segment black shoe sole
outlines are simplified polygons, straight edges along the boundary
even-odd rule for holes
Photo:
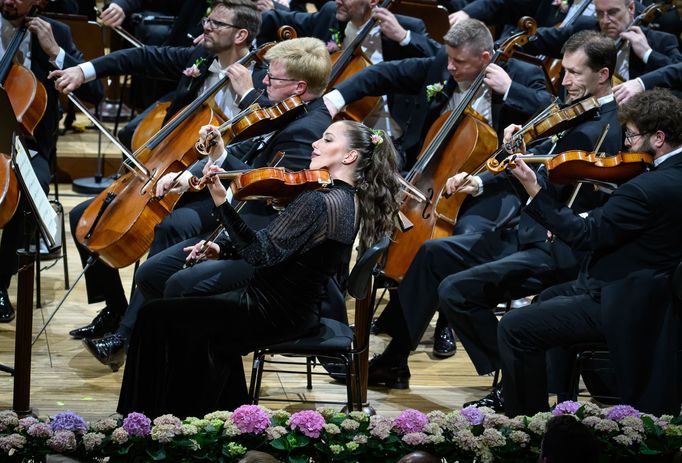
[[[448,358],[454,356],[456,352],[456,348],[451,351],[443,352],[445,351],[436,351],[434,348],[433,353],[433,355],[438,358],[445,359],[443,358]]]

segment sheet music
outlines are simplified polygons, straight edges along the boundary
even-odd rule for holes
[[[28,153],[18,137],[15,137],[14,144],[16,154],[15,163],[18,169],[26,191],[30,196],[29,200],[34,204],[37,215],[36,219],[41,226],[40,228],[50,236],[44,236],[47,242],[48,247],[52,248],[55,244],[58,230],[57,219],[57,214],[50,203],[39,182],[32,167]]]

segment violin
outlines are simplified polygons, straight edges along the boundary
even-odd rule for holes
[[[278,203],[290,201],[304,191],[329,187],[333,183],[327,169],[306,169],[296,172],[290,172],[281,167],[265,167],[261,168],[243,171],[212,172],[199,179],[195,177],[190,178],[189,182],[191,191],[199,191],[214,177],[232,180],[231,189],[235,199],[240,201],[255,200],[267,200],[276,199]]]
[[[216,143],[217,133],[222,134],[225,144],[238,139],[246,139],[277,130],[287,124],[305,110],[305,104],[298,95],[293,95],[270,107],[262,108],[257,103],[238,114],[230,120],[220,125],[217,132],[213,131],[208,134],[205,140],[199,139],[195,144],[195,148],[201,155],[208,155],[210,150]]]
[[[548,171],[550,181],[559,184],[570,184],[580,180],[592,180],[619,184],[627,181],[647,170],[653,163],[653,158],[650,154],[642,152],[620,152],[612,156],[608,156],[604,153],[597,154],[580,150],[573,150],[548,156],[536,155],[525,155],[517,154],[509,156],[501,161],[491,158],[486,163],[487,170],[496,175],[508,168],[514,168],[516,159],[522,159],[527,163],[541,163],[545,165]]]

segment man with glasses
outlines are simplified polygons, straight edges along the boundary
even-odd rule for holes
[[[610,363],[618,380],[616,387],[621,403],[629,404],[644,412],[658,415],[679,413],[680,392],[678,351],[680,347],[680,317],[672,299],[670,277],[682,258],[682,217],[679,206],[682,194],[682,102],[666,90],[653,90],[636,95],[620,108],[619,116],[626,129],[628,150],[649,153],[653,158],[653,170],[641,174],[617,188],[604,205],[583,218],[556,201],[522,160],[512,172],[532,199],[526,208],[526,213],[572,247],[587,252],[576,280],[544,291],[536,304],[506,314],[501,320],[497,334],[505,387],[505,410],[508,415],[529,415],[548,410],[547,377],[547,359],[554,375],[556,355],[567,355],[566,348],[581,343],[607,343]],[[568,372],[562,370],[563,377],[568,378]]]
[[[305,104],[305,110],[286,126],[267,135],[256,137],[230,146],[222,153],[206,158],[178,177],[179,172],[169,173],[157,183],[157,194],[161,195],[170,190],[182,192],[187,189],[189,177],[201,175],[207,165],[218,165],[227,170],[240,170],[263,167],[270,163],[279,151],[285,154],[278,165],[295,171],[307,168],[310,161],[310,145],[321,136],[331,122],[331,117],[321,97],[329,77],[331,62],[326,47],[320,40],[312,38],[299,38],[279,43],[264,54],[269,66],[263,81],[269,101],[278,102],[296,94]],[[183,250],[209,234],[217,225],[212,214],[213,204],[209,194],[202,195],[191,203],[200,205],[182,216],[182,222],[176,218],[182,211],[177,209],[156,227],[154,239],[147,261],[137,270],[136,277],[138,287],[115,334],[98,339],[84,338],[85,346],[101,362],[116,371],[125,359],[125,346],[135,324],[139,309],[147,299],[164,296],[168,297],[218,293],[232,289],[242,283],[246,271],[243,261],[210,261],[183,270],[187,253]],[[263,228],[277,215],[272,207],[256,201],[248,201],[240,209],[240,214],[249,226],[257,230]],[[336,282],[330,281],[327,291],[330,303],[336,310],[340,305],[345,312],[343,296]],[[91,326],[95,328],[99,326],[96,319]]]
[[[63,92],[72,92],[86,82],[103,77],[134,73],[179,81],[164,119],[164,123],[225,75],[230,77],[229,83],[216,93],[214,100],[227,118],[231,117],[253,102],[257,94],[253,89],[251,70],[235,62],[248,53],[250,44],[259,31],[261,15],[250,0],[219,0],[214,2],[210,18],[218,23],[206,22],[203,45],[188,48],[172,47],[146,47],[121,50],[83,64],[52,73],[56,88]],[[115,330],[128,304],[118,271],[98,261],[85,272],[89,303],[105,301],[106,306],[91,324],[70,332],[76,338],[100,337]],[[210,206],[200,199],[211,199],[203,195],[189,195],[181,199],[175,210],[157,230],[155,236],[158,240],[150,250],[152,254],[176,242],[190,237],[211,225],[212,221],[205,217],[210,214]],[[75,231],[81,216],[92,200],[87,200],[70,211],[71,230],[84,265],[90,255],[89,251],[75,240]],[[132,124],[123,143],[129,145],[135,127],[148,112],[144,112]],[[194,218],[200,218],[200,225],[193,222]]]
[[[672,34],[653,30],[647,27],[630,26],[635,16],[635,0],[594,0],[596,18],[581,17],[568,27],[560,28],[548,27],[539,29],[524,48],[527,53],[546,55],[561,59],[561,48],[568,38],[580,30],[596,30],[615,41],[623,38],[623,45],[618,50],[616,67],[614,75],[621,81],[626,81],[663,66],[682,61],[682,55],[679,50],[677,38]]]

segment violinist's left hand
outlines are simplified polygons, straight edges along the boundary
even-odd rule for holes
[[[230,80],[230,85],[234,91],[238,96],[240,100],[250,91],[254,88],[252,81],[251,73],[246,67],[239,63],[235,63],[227,67],[226,74]]]
[[[541,187],[539,186],[535,172],[531,169],[528,166],[522,159],[518,158],[513,161],[514,166],[510,165],[509,168],[514,176],[517,178],[532,199],[540,191]]]
[[[225,146],[220,133],[217,127],[212,125],[205,125],[200,128],[199,135],[202,141],[205,141],[209,133],[214,133],[213,141],[215,142],[209,151],[209,155],[210,159],[214,161],[218,160],[225,150]]]
[[[208,178],[206,185],[213,199],[215,206],[219,206],[226,202],[227,198],[227,192],[219,177],[213,176]],[[221,172],[222,169],[215,165],[211,165],[206,173],[214,173]]]
[[[394,14],[385,8],[375,7],[372,11],[373,18],[376,19],[384,36],[391,40],[399,43],[405,39],[407,35],[407,30],[402,27],[397,20]]]
[[[645,53],[649,51],[651,48],[645,35],[639,26],[632,26],[626,31],[620,33],[620,37],[624,39],[629,41],[631,46],[632,50],[638,58],[643,59]]]
[[[54,37],[50,23],[38,17],[29,17],[26,23],[28,31],[35,35],[42,49],[52,61],[59,55],[60,47],[57,43]]]
[[[484,76],[484,83],[497,94],[504,95],[512,84],[512,80],[506,71],[497,64],[491,63],[486,68]]]

